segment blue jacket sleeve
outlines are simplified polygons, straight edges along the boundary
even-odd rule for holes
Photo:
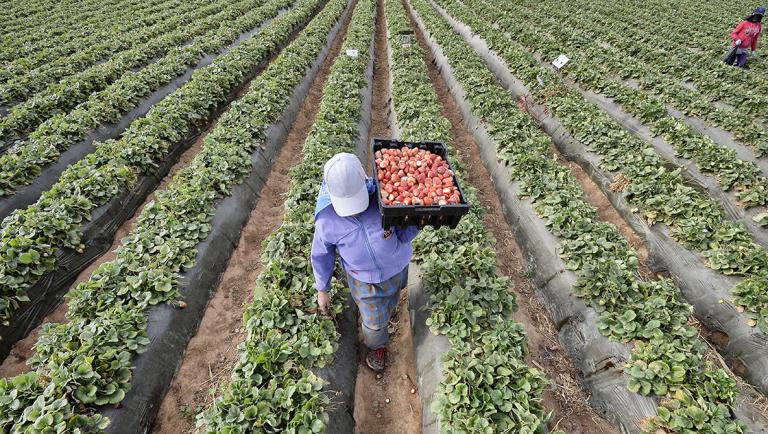
[[[313,240],[311,255],[311,260],[315,281],[315,286],[318,291],[326,292],[330,290],[330,284],[335,266],[336,256],[336,246],[323,240],[316,227]]]
[[[395,227],[395,231],[398,238],[402,243],[409,243],[420,233],[420,229],[416,226],[409,226],[403,229]]]

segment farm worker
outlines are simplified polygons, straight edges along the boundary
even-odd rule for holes
[[[761,33],[762,27],[761,21],[765,13],[765,7],[759,7],[735,28],[731,35],[733,40],[733,46],[737,48],[737,67],[746,68],[746,64],[748,53],[747,48],[750,48],[753,53],[756,51],[758,39]]]
[[[389,338],[388,328],[389,320],[398,304],[400,290],[406,286],[408,278],[408,266],[412,257],[412,241],[420,230],[415,227],[389,229],[385,231],[382,227],[376,194],[375,184],[371,178],[367,178],[360,161],[354,154],[340,153],[333,156],[324,166],[324,178],[317,200],[315,212],[315,228],[311,256],[319,309],[326,314],[330,308],[330,284],[338,252],[344,269],[351,294],[360,312],[365,345],[368,349],[366,363],[374,371],[381,371],[385,368],[386,348]]]

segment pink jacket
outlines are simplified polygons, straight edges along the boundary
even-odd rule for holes
[[[742,43],[740,48],[744,48],[751,47],[751,51],[756,51],[758,39],[761,33],[762,27],[762,23],[755,23],[747,21],[742,21],[731,34],[733,41],[733,46],[735,46],[738,39],[741,39]]]

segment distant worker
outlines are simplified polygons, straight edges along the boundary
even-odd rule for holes
[[[735,60],[737,66],[746,69],[747,58],[749,54],[748,47],[753,54],[757,49],[757,44],[762,28],[762,20],[765,13],[765,7],[759,7],[735,28],[731,35],[733,40],[733,47],[736,48],[736,57],[727,63],[733,64]]]
[[[341,153],[333,156],[324,166],[324,180],[318,196],[315,211],[315,230],[311,254],[311,260],[314,273],[318,305],[322,313],[327,313],[331,306],[329,290],[336,263],[336,252],[339,253],[351,294],[360,312],[364,341],[368,349],[366,363],[373,371],[381,371],[385,368],[386,346],[389,340],[388,326],[390,318],[398,304],[400,291],[407,285],[409,264],[413,253],[411,242],[419,233],[418,227],[383,229],[374,180],[367,178],[360,161],[354,154]]]

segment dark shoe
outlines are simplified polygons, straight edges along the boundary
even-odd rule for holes
[[[372,370],[376,372],[380,372],[384,370],[385,366],[386,352],[386,348],[382,347],[375,350],[369,350],[366,359],[367,364]]]

